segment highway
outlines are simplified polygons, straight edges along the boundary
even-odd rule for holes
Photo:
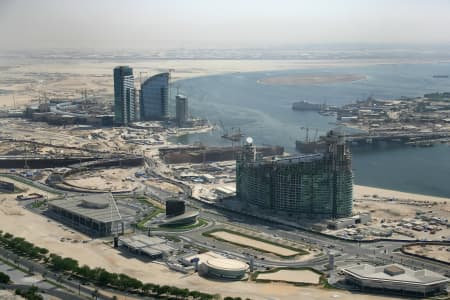
[[[60,298],[61,299],[77,300],[82,299],[93,299],[93,291],[97,290],[97,287],[92,285],[83,285],[83,283],[75,278],[69,276],[62,273],[57,273],[48,269],[43,265],[34,261],[18,256],[10,251],[2,248],[0,248],[0,256],[11,264],[31,272],[29,273],[38,274],[47,281],[41,281],[35,285],[49,294],[58,297],[58,295],[68,296]],[[143,299],[115,290],[102,288],[103,290],[108,291],[112,294],[126,296],[127,299]],[[112,296],[103,295],[100,291],[95,294],[97,295],[96,299],[103,300],[111,300]],[[16,276],[16,281],[21,276]],[[24,285],[22,281],[19,285]],[[60,287],[55,288],[56,284]]]
[[[337,264],[353,264],[363,261],[378,264],[399,263],[414,269],[426,269],[450,276],[450,265],[406,255],[399,251],[395,251],[403,246],[414,242],[402,241],[381,241],[367,242],[347,241],[296,228],[259,217],[249,215],[224,209],[216,205],[207,204],[191,197],[191,190],[189,186],[157,172],[156,164],[151,158],[146,158],[147,170],[148,174],[177,185],[183,190],[185,197],[190,205],[200,210],[200,217],[215,223],[229,224],[258,232],[263,232],[269,235],[280,237],[284,239],[314,246],[325,251],[332,250],[336,255],[335,260]],[[196,229],[183,233],[184,239],[216,252],[222,252],[230,256],[248,260],[248,257],[234,251],[219,249],[211,244],[211,239],[201,235],[202,232],[212,229],[210,225],[208,228]],[[299,262],[279,261],[254,259],[255,265],[268,266],[289,266],[294,267],[307,266],[320,267],[329,259],[323,256],[306,262]]]
[[[364,261],[378,264],[397,263],[405,265],[414,269],[419,269],[423,268],[443,274],[449,274],[449,266],[446,264],[418,258],[406,255],[398,251],[393,251],[413,242],[386,241],[360,242],[346,241],[307,231],[297,229],[281,224],[275,224],[271,221],[268,221],[235,212],[226,211],[216,207],[214,209],[208,206],[208,209],[201,209],[200,217],[225,224],[229,224],[258,232],[263,232],[269,235],[276,236],[289,240],[311,245],[323,250],[325,253],[329,249],[338,254],[335,259],[337,263],[350,261],[354,264],[360,261]],[[288,266],[295,267],[324,265],[327,261],[328,257],[321,257],[305,262],[294,262],[262,260],[255,259],[255,265],[276,266]],[[203,236],[203,239],[194,240],[203,246],[209,239]],[[233,255],[238,258],[246,258],[239,253],[234,253],[227,251],[227,255]],[[203,203],[190,199],[202,207]],[[205,247],[218,252],[217,248]],[[192,234],[187,233],[188,236],[192,239]]]

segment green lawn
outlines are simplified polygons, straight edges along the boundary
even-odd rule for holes
[[[152,219],[161,213],[165,212],[164,211],[164,210],[160,208],[154,207],[154,209],[150,214],[146,216],[137,224],[137,228],[142,229],[140,230],[144,230],[146,229],[145,225],[148,221]]]
[[[201,218],[198,218],[197,222],[193,223],[195,224],[182,225],[178,226],[165,225],[161,225],[158,227],[165,229],[163,230],[172,231],[182,231],[191,229],[204,226],[208,224],[206,220]]]

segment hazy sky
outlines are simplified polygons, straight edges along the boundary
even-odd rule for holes
[[[150,49],[183,47],[194,48],[224,47],[233,48],[296,45],[315,43],[450,43],[450,0],[254,0],[124,0],[120,1],[110,0],[0,0],[0,48],[105,48],[118,49],[145,48]]]

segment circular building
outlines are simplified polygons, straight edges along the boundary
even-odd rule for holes
[[[239,279],[243,277],[245,273],[248,268],[247,264],[238,260],[233,259],[221,258],[211,258],[202,264],[204,269],[205,275],[214,277],[218,278],[235,279]]]

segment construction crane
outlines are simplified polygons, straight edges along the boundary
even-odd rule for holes
[[[149,72],[139,72],[139,82],[141,86],[142,82],[142,74],[145,74]]]
[[[305,141],[306,143],[313,142],[317,141],[317,140],[319,129],[317,128],[302,127],[299,129],[304,130],[305,130]],[[310,140],[309,132],[310,130],[314,130],[314,135],[312,140]]]
[[[302,127],[299,129],[304,130],[305,130],[305,142],[309,143],[309,128],[307,127]]]

